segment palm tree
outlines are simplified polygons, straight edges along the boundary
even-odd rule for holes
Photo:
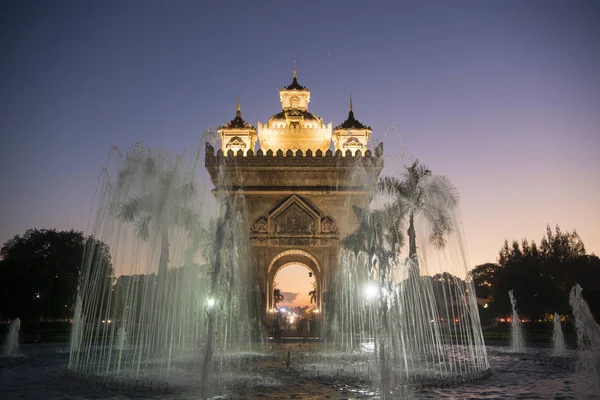
[[[274,302],[275,306],[280,302],[284,300],[284,296],[281,294],[281,290],[279,288],[275,288],[273,292],[273,294]]]
[[[197,231],[200,219],[198,215],[190,205],[191,200],[195,197],[196,193],[194,182],[182,182],[177,166],[164,171],[157,166],[152,157],[150,156],[142,160],[144,164],[144,174],[150,183],[145,193],[132,197],[120,205],[117,217],[126,222],[135,224],[137,236],[147,242],[151,235],[151,229],[159,235],[161,248],[159,261],[158,276],[164,276],[168,268],[169,256],[169,229],[175,226],[181,227],[191,235]]]
[[[311,304],[316,303],[316,299],[317,295],[316,292],[316,288],[312,288],[314,289],[308,293],[310,297],[310,302]]]
[[[416,216],[423,215],[430,226],[431,230],[429,242],[437,248],[445,248],[447,235],[455,229],[451,212],[458,207],[459,196],[456,189],[447,177],[434,175],[416,159],[411,166],[407,167],[402,180],[395,177],[386,176],[380,179],[379,186],[380,192],[393,196],[393,202],[391,206],[403,211],[403,215],[408,215],[408,228],[407,233],[409,241],[409,258],[418,266],[416,256],[417,252],[416,235],[414,221]]]

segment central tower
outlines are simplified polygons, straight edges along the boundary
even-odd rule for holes
[[[318,310],[327,300],[327,293],[333,286],[342,240],[357,228],[358,222],[353,206],[365,207],[370,200],[383,165],[383,145],[379,144],[372,153],[367,147],[371,129],[356,120],[351,106],[349,117],[332,131],[332,123],[325,125],[322,119],[309,112],[310,91],[299,84],[295,70],[292,83],[280,90],[281,111],[273,116],[263,125],[259,122],[257,136],[252,126],[242,120],[239,102],[235,119],[220,128],[221,149],[216,152],[207,142],[205,164],[215,188],[214,192],[217,198],[229,197],[231,201],[243,191],[243,211],[250,241],[250,257],[247,267],[253,269],[256,280],[256,289],[261,295],[261,306],[265,314],[273,311],[273,284],[278,270],[291,263],[302,264],[314,273],[316,284]],[[254,151],[256,135],[261,147]]]
[[[278,149],[291,150],[295,153],[300,149],[304,154],[310,149],[313,153],[320,149],[323,153],[330,147],[332,132],[332,124],[325,124],[322,119],[308,111],[308,105],[310,101],[310,90],[298,83],[296,71],[294,68],[293,82],[279,91],[282,111],[274,115],[263,125],[258,122],[258,133],[260,141],[260,146],[264,152],[270,150],[277,151]]]

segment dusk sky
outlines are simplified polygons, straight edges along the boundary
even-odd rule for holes
[[[526,237],[539,243],[547,224],[579,232],[589,252],[600,254],[600,29],[600,4],[592,1],[432,1],[405,2],[327,1],[212,1],[129,1],[4,1],[0,3],[0,244],[29,228],[86,229],[94,189],[111,144],[127,150],[137,140],[152,148],[164,148],[177,153],[200,145],[201,132],[233,119],[238,93],[241,98],[243,117],[254,126],[280,111],[278,90],[291,82],[293,63],[296,59],[299,83],[311,89],[310,111],[335,125],[347,118],[350,91],[357,119],[373,128],[373,136],[384,142],[386,156],[395,157],[408,152],[438,174],[447,175],[459,189],[464,229],[472,266],[495,261],[503,240]],[[384,172],[394,173],[391,158]]]

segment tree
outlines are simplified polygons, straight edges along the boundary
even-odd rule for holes
[[[497,274],[500,267],[498,264],[490,263],[486,263],[481,265],[476,266],[473,270],[470,271],[470,275],[473,281],[477,297],[484,299],[489,299],[493,291],[493,287],[496,288],[494,282]]]
[[[273,293],[275,305],[284,300],[284,296],[281,294],[281,290],[279,288],[275,288]]]
[[[402,231],[403,209],[397,209],[392,206],[387,206],[382,209],[364,209],[357,206],[353,206],[353,210],[359,221],[358,229],[342,240],[343,246],[357,255],[361,252],[377,257],[378,263],[378,272],[380,279],[387,279],[388,267],[391,259],[393,259],[399,251],[404,242],[404,238]]]
[[[313,290],[308,293],[310,297],[310,302],[311,304],[316,303],[316,296],[317,298],[316,292],[316,288],[313,289]]]
[[[444,318],[449,321],[458,318],[464,318],[464,307],[462,307],[466,293],[467,286],[464,280],[447,272],[434,274],[432,277],[426,276],[421,277],[423,282],[431,282],[433,297],[439,316]]]
[[[582,240],[576,232],[563,232],[557,225],[554,233],[549,225],[539,247],[534,243],[524,239],[520,243],[515,240],[510,244],[507,239],[499,252],[497,264],[489,263],[477,266],[471,272],[478,298],[487,298],[490,316],[500,316],[510,314],[511,308],[507,293],[512,289],[519,303],[519,311],[522,316],[536,320],[555,312],[562,314],[569,314],[568,294],[575,283],[580,283],[584,289],[584,293],[591,309],[598,313],[600,309],[600,259],[593,255],[587,255]]]
[[[549,225],[546,228],[546,236],[542,238],[540,248],[540,254],[545,271],[554,277],[563,291],[568,294],[575,283],[578,283],[578,269],[571,267],[579,263],[579,259],[586,256],[585,247],[580,237],[576,231],[570,232],[563,232],[557,224],[555,228],[555,234]]]
[[[446,235],[454,230],[453,219],[451,213],[458,205],[459,197],[456,189],[446,177],[433,175],[430,170],[416,160],[411,166],[407,167],[402,180],[395,177],[388,176],[380,178],[379,187],[381,192],[392,196],[393,200],[392,208],[402,210],[401,214],[408,216],[408,228],[407,233],[409,241],[409,258],[414,260],[417,267],[416,257],[417,247],[414,220],[418,215],[423,215],[430,226],[431,230],[429,242],[437,248],[443,248],[446,243]]]
[[[108,287],[112,284],[113,270],[108,245],[91,237],[84,237],[83,233],[78,231],[62,231],[29,229],[22,235],[17,235],[5,242],[0,251],[0,290],[2,301],[0,308],[0,314],[7,317],[16,317],[33,319],[40,318],[58,319],[71,317],[73,313],[80,272],[84,256],[84,249],[89,249],[85,257],[92,257],[103,271],[98,271],[103,278],[102,283]]]
[[[159,260],[158,275],[163,277],[168,268],[169,256],[169,230],[176,226],[182,227],[189,235],[195,235],[200,224],[200,217],[190,205],[196,194],[195,186],[192,181],[186,181],[178,164],[172,167],[163,168],[154,159],[151,153],[143,153],[138,157],[130,156],[120,174],[120,178],[126,181],[131,174],[130,169],[137,169],[141,167],[145,182],[142,193],[130,198],[120,205],[117,217],[126,222],[135,224],[137,236],[144,241],[149,241],[152,230],[160,238],[161,248]]]

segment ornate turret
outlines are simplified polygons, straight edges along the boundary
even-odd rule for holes
[[[240,100],[238,95],[237,109],[235,118],[230,121],[226,124],[219,127],[217,131],[221,140],[221,145],[223,152],[227,153],[227,151],[231,149],[236,153],[240,150],[242,150],[245,156],[249,149],[250,150],[254,151],[257,135],[255,127],[249,124],[242,118],[241,113]]]
[[[294,67],[293,78],[292,84],[289,85],[283,88],[286,90],[298,90],[311,92],[305,87],[300,85],[297,80],[297,74],[295,65],[295,61],[294,63]]]
[[[272,149],[275,153],[280,148],[284,153],[288,150],[296,151],[300,150],[304,153],[308,150],[315,152],[320,149],[324,153],[330,146],[331,140],[332,124],[325,125],[323,120],[308,111],[308,104],[310,100],[310,90],[298,83],[296,68],[294,64],[293,82],[279,91],[282,111],[274,115],[263,125],[258,122],[258,134],[261,147],[265,152]]]
[[[367,148],[367,144],[372,131],[371,127],[364,125],[354,117],[352,98],[350,94],[350,108],[348,118],[339,125],[334,128],[333,135],[335,150],[341,150],[343,154],[347,150],[351,150],[354,155],[357,149],[364,155]]]

